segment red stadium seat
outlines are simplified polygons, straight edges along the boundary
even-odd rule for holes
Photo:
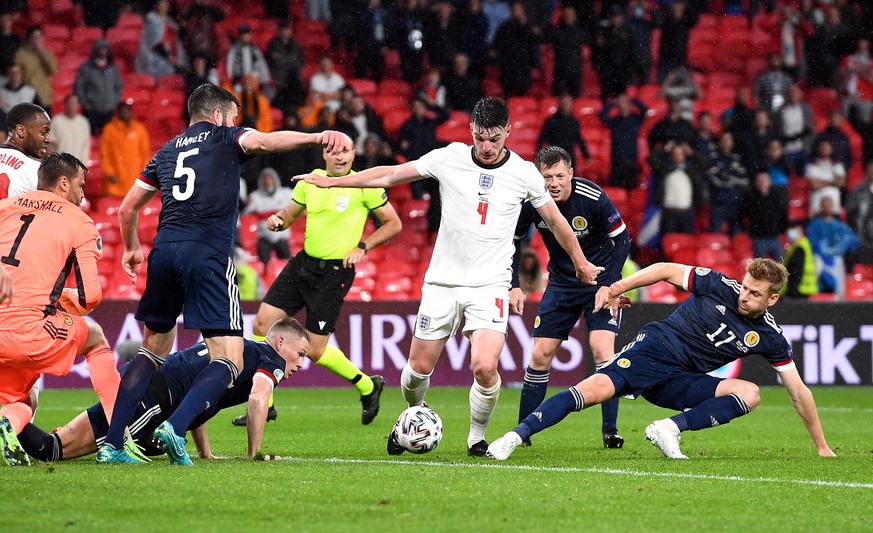
[[[154,89],[156,85],[155,78],[149,74],[137,73],[133,72],[123,76],[124,87],[130,89]]]
[[[831,293],[820,293],[810,296],[809,299],[810,301],[819,302],[835,302],[839,301],[838,295]]]
[[[697,244],[698,248],[709,248],[715,250],[730,249],[730,238],[727,234],[713,233],[704,233],[697,236]]]
[[[378,278],[380,279],[400,276],[404,276],[408,277],[417,274],[417,268],[414,264],[407,262],[390,258],[379,263],[378,268]]]
[[[425,200],[411,200],[404,203],[400,211],[400,215],[402,220],[418,218],[422,218],[426,220],[429,208],[429,201]]]
[[[847,276],[846,279],[845,300],[850,301],[866,301],[873,300],[873,280],[866,279],[856,279],[852,276]]]
[[[383,120],[383,125],[387,134],[396,137],[399,133],[404,123],[410,118],[411,114],[407,107],[403,109],[396,109],[390,110],[382,114]]]
[[[409,299],[413,284],[409,277],[396,277],[383,282],[381,279],[375,288],[374,298],[381,300],[404,300]]]
[[[536,98],[525,96],[515,96],[509,98],[507,102],[510,110],[510,116],[532,113],[537,114],[539,113],[539,102]]]
[[[359,262],[355,266],[355,276],[356,280],[363,278],[374,278],[377,274],[377,267],[376,263],[371,260],[367,260]]]
[[[652,303],[676,303],[678,300],[678,290],[672,285],[665,282],[660,282],[649,286],[646,289],[647,300]]]
[[[368,79],[350,79],[346,81],[355,91],[359,95],[369,100],[371,97],[376,95],[378,91],[378,87],[375,81]]]
[[[393,95],[402,97],[409,101],[412,92],[409,84],[401,80],[386,80],[381,81],[379,85],[379,95]]]
[[[754,256],[751,239],[746,233],[738,233],[731,239],[731,247],[733,250],[735,257],[740,260],[752,259]]]
[[[123,28],[136,28],[141,29],[144,23],[142,15],[135,13],[130,12],[120,13],[116,26],[116,27]],[[79,31],[78,27],[76,31]]]
[[[697,250],[697,260],[695,264],[706,267],[711,267],[712,265],[730,263],[734,261],[733,253],[727,249],[718,249],[702,248]]]
[[[692,249],[696,247],[696,239],[694,235],[683,233],[667,233],[662,236],[662,248],[668,259],[672,258],[673,254],[679,250],[684,248],[688,249]]]

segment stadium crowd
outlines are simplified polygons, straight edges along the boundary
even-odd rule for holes
[[[0,123],[14,104],[33,101],[51,111],[54,146],[87,161],[91,171],[86,187],[90,211],[106,244],[100,277],[109,298],[137,298],[146,280],[132,286],[119,267],[117,210],[123,197],[153,152],[186,125],[186,97],[203,82],[219,83],[241,99],[239,124],[261,130],[344,131],[355,141],[355,169],[414,160],[440,145],[469,139],[469,112],[481,96],[505,96],[510,106],[512,132],[507,147],[529,160],[543,146],[557,145],[569,150],[576,173],[603,186],[631,230],[634,261],[644,266],[664,257],[680,263],[703,264],[737,277],[753,256],[783,259],[797,278],[814,277],[788,295],[825,300],[873,298],[873,62],[870,52],[873,3],[844,0],[759,1],[643,0],[516,0],[249,0],[244,5],[216,0],[73,1],[14,0],[0,6]],[[360,264],[350,298],[419,298],[421,284],[409,282],[426,270],[439,217],[438,190],[432,179],[390,190],[405,229],[388,245],[372,251]],[[321,149],[251,157],[244,167],[240,236],[241,257],[270,284],[285,264],[284,246],[259,244],[258,223],[275,211],[258,212],[265,195],[286,194],[292,177],[321,165]],[[155,234],[160,206],[155,202],[140,212],[143,245]],[[677,301],[684,297],[665,284],[647,295],[653,301]],[[542,265],[548,258],[540,237],[534,235],[529,245]],[[292,253],[302,249],[303,231],[292,229],[288,237]],[[263,186],[266,174],[279,180],[272,188]]]

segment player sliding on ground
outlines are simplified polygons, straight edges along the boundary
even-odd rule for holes
[[[740,358],[755,354],[763,356],[777,371],[820,456],[834,456],[824,437],[813,396],[797,372],[790,346],[768,309],[780,299],[778,293],[787,281],[787,272],[782,265],[771,260],[758,258],[749,263],[745,277],[740,283],[710,269],[671,263],[657,263],[611,285],[609,304],[615,313],[619,297],[623,292],[665,281],[694,294],[666,319],[646,325],[631,342],[615,355],[611,363],[574,387],[550,397],[514,429],[488,446],[488,456],[505,461],[526,438],[558,423],[572,412],[596,405],[616,396],[641,396],[657,406],[680,411],[677,415],[651,423],[645,430],[646,436],[668,459],[687,459],[680,449],[680,432],[699,430],[725,424],[752,411],[761,400],[758,386],[745,380],[716,378],[706,373]]]
[[[469,335],[474,382],[470,391],[470,427],[466,449],[469,456],[484,456],[487,449],[485,432],[498,399],[501,385],[497,364],[506,337],[514,230],[524,201],[529,200],[570,258],[576,275],[582,282],[592,284],[603,269],[592,264],[586,259],[572,230],[545,189],[543,179],[534,165],[504,147],[511,130],[508,105],[500,99],[484,98],[474,106],[470,124],[473,146],[457,143],[430,152],[419,159],[395,166],[376,167],[346,177],[330,178],[314,174],[295,177],[322,187],[386,187],[431,177],[438,181],[442,200],[441,222],[431,262],[426,274],[408,362],[401,373],[401,389],[408,406],[422,405],[432,372],[449,337],[453,336],[464,318],[463,334]],[[388,454],[397,455],[403,451],[392,432],[388,440]]]
[[[268,400],[276,384],[299,369],[309,347],[309,336],[303,327],[292,317],[278,320],[268,331],[264,342],[244,341],[244,369],[220,400],[198,416],[192,424],[192,436],[201,458],[214,459],[206,432],[206,422],[222,410],[248,401],[248,457],[253,460],[258,453],[266,420]],[[201,342],[185,350],[169,355],[160,369],[151,377],[146,394],[138,405],[130,426],[134,440],[149,456],[163,453],[153,443],[153,433],[160,423],[167,420],[190,389],[195,377],[210,363],[205,345]],[[25,426],[19,437],[22,446],[30,456],[42,461],[56,461],[75,458],[94,453],[104,440],[108,427],[103,407],[97,403],[54,432],[48,433],[31,423]],[[140,460],[146,459],[141,455],[137,455]]]

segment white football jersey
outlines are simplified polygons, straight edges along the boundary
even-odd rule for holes
[[[36,190],[38,181],[38,170],[41,162],[26,155],[17,148],[8,144],[2,144],[0,148],[0,199],[15,196]]]
[[[512,152],[502,162],[495,165],[482,165],[473,159],[473,147],[462,143],[453,143],[446,147],[431,151],[415,163],[419,175],[437,178],[442,201],[441,220],[432,258],[425,277],[425,282],[437,285],[475,287],[499,283],[510,284],[512,257],[514,253],[513,236],[523,202],[528,199],[536,209],[550,201],[543,178],[534,165]]]

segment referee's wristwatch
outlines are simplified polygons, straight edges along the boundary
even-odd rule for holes
[[[367,253],[368,249],[366,244],[362,241],[358,243],[357,247],[363,250],[365,254]]]

